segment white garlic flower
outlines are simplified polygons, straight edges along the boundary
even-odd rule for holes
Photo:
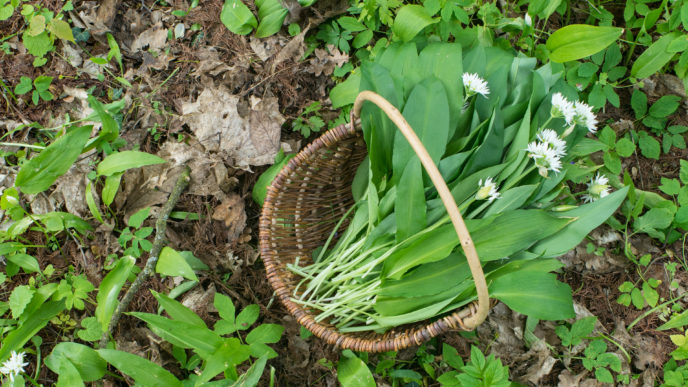
[[[608,183],[608,178],[598,173],[587,185],[588,189],[587,193],[582,196],[584,202],[589,203],[593,202],[606,196],[610,193],[610,186]]]
[[[23,361],[25,353],[12,351],[9,359],[4,362],[0,368],[0,373],[9,377],[10,383],[14,383],[14,378],[20,373],[24,373],[24,367],[28,365],[29,363]]]
[[[560,157],[554,149],[544,142],[531,142],[526,149],[529,157],[533,158],[535,164],[538,168],[539,174],[544,177],[547,177],[549,170],[556,172],[560,171],[562,166]]]
[[[575,123],[586,127],[591,133],[595,133],[597,130],[597,122],[596,115],[592,112],[592,108],[588,105],[580,101],[575,101],[574,104],[574,108],[575,114],[574,121]]]
[[[463,84],[466,92],[466,96],[469,97],[476,94],[480,94],[485,97],[489,96],[490,91],[487,82],[483,79],[476,73],[463,73],[462,78]]]
[[[574,122],[574,118],[576,114],[573,103],[567,100],[562,94],[557,92],[552,95],[551,104],[552,102],[551,115],[553,117],[563,117],[568,125],[570,125]]]
[[[483,200],[487,199],[489,203],[501,197],[501,194],[498,192],[496,184],[491,177],[487,177],[483,182],[482,178],[479,182],[479,188],[477,193],[475,197],[476,200]]]
[[[558,157],[563,157],[566,153],[566,141],[560,138],[554,130],[550,129],[544,129],[537,134],[537,139],[541,142],[548,144],[551,149],[556,153]]]

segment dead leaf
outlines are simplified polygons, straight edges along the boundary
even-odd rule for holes
[[[209,307],[213,305],[213,300],[216,293],[216,286],[211,282],[208,288],[204,289],[200,286],[195,287],[184,295],[181,302],[184,305],[202,318],[207,318],[210,311]]]
[[[228,238],[230,242],[235,240],[239,237],[246,226],[247,217],[245,211],[245,205],[243,200],[239,194],[232,194],[214,209],[212,217],[215,220],[223,221],[226,227],[229,236]]]
[[[168,33],[167,29],[162,28],[162,23],[159,23],[144,31],[139,35],[136,38],[132,43],[130,49],[132,53],[144,50],[150,50],[158,52],[164,47],[167,39]]]
[[[315,57],[311,58],[309,62],[310,64],[309,71],[313,73],[316,76],[320,76],[321,74],[328,75],[332,74],[336,66],[341,66],[349,60],[348,54],[343,53],[334,46],[332,45],[328,45],[327,50],[323,49],[316,49],[314,53]]]
[[[279,112],[276,97],[267,97],[263,99],[252,97],[248,114],[239,114],[240,98],[228,92],[223,86],[215,88],[205,88],[195,102],[190,102],[182,104],[183,118],[206,150],[217,152],[223,151],[233,158],[236,165],[240,167],[247,167],[251,165],[263,165],[272,163],[280,145],[280,128],[285,119]]]
[[[251,36],[249,44],[251,48],[261,61],[265,62],[277,52],[278,48],[284,44],[281,44],[284,39],[274,35],[266,39],[261,39]]]

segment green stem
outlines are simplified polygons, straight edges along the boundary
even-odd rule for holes
[[[688,292],[685,292],[680,295],[674,298],[656,306],[653,308],[647,311],[634,320],[626,329],[628,333],[637,323],[639,323],[643,319],[649,315],[666,306],[675,302],[680,299],[684,297]]]

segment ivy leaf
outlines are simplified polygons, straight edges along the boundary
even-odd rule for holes
[[[10,4],[6,4],[8,5],[0,6],[0,21],[2,21],[6,20],[10,18],[14,11],[14,7]]]
[[[668,195],[676,195],[679,193],[680,189],[680,183],[675,179],[669,179],[662,177],[661,180],[661,184],[658,188],[663,192]]]

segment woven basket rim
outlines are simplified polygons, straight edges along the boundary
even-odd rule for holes
[[[322,148],[331,146],[342,140],[356,135],[357,129],[352,124],[342,124],[326,132],[308,145],[287,163],[267,188],[267,193],[261,213],[259,224],[259,241],[261,257],[264,263],[268,280],[280,301],[286,308],[289,313],[295,317],[298,322],[316,336],[342,349],[371,352],[381,352],[394,351],[426,342],[434,337],[451,330],[468,330],[462,321],[472,317],[477,313],[477,301],[472,302],[465,306],[445,316],[430,322],[421,327],[406,328],[399,330],[393,328],[382,334],[374,334],[374,339],[358,337],[353,334],[339,332],[335,327],[316,321],[313,314],[301,305],[291,301],[291,289],[280,276],[280,268],[273,250],[270,246],[271,234],[270,226],[273,218],[274,204],[276,197],[292,172],[309,161],[309,157]]]

